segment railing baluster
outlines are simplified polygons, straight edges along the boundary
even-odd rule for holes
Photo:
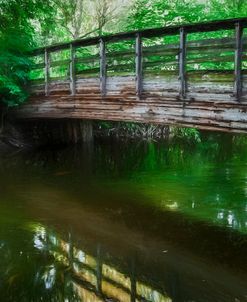
[[[234,73],[235,77],[234,90],[234,95],[237,101],[240,101],[241,96],[242,92],[242,58],[243,38],[243,28],[241,23],[239,22],[238,21],[235,25],[236,48],[235,51],[235,69]]]
[[[135,58],[136,64],[136,95],[140,98],[141,96],[143,87],[142,86],[143,82],[142,77],[142,43],[141,34],[139,33],[137,33],[136,38],[136,43],[135,47],[136,49],[136,60]]]
[[[100,85],[101,95],[104,96],[106,95],[106,79],[107,75],[106,64],[106,50],[105,41],[102,39],[100,39]]]
[[[180,97],[181,99],[185,99],[186,97],[186,35],[187,35],[183,27],[181,28],[180,29],[180,41],[179,60],[179,71],[180,89]]]
[[[45,96],[48,96],[49,94],[49,86],[50,64],[50,56],[49,52],[46,47],[45,52],[45,57],[44,55],[45,64]]]
[[[76,83],[75,66],[75,48],[72,43],[71,45],[70,43],[70,92],[73,97],[76,93]]]

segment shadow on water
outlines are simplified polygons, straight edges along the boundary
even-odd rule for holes
[[[53,150],[24,154],[3,160],[0,169],[1,189],[0,252],[2,260],[0,266],[0,290],[3,301],[190,301],[247,301],[246,250],[247,246],[246,223],[246,200],[247,150],[244,138],[226,137],[209,138],[203,144],[189,146],[177,142],[173,144],[103,142],[71,149]],[[228,152],[224,146],[231,145]]]

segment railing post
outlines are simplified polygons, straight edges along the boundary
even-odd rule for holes
[[[141,34],[139,33],[137,33],[136,38],[135,51],[136,49],[136,56],[135,60],[136,64],[136,95],[140,98],[141,96],[143,87],[142,86],[143,82],[142,77],[142,43]]]
[[[106,64],[106,51],[105,42],[101,37],[100,42],[100,85],[101,95],[104,96],[106,95],[106,79],[107,75]]]
[[[44,58],[45,62],[45,96],[48,96],[49,94],[49,85],[50,69],[50,56],[49,52],[47,48],[45,48],[45,54]]]
[[[181,99],[185,99],[186,97],[186,35],[187,35],[184,28],[182,26],[180,29],[180,40],[179,59],[179,71],[180,89],[180,97]]]
[[[75,68],[75,48],[72,43],[71,45],[70,43],[70,92],[73,97],[76,93],[76,85]]]
[[[236,49],[235,47],[235,64],[234,73],[235,77],[234,88],[234,95],[237,101],[240,101],[240,99],[242,92],[242,59],[243,39],[243,27],[241,23],[239,22],[238,21],[235,25]]]

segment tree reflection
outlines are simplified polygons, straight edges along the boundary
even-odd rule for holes
[[[2,259],[0,267],[0,273],[1,279],[0,288],[2,301],[67,301],[80,301],[79,297],[74,290],[72,281],[68,273],[68,266],[64,263],[50,251],[50,247],[51,243],[47,240],[48,238],[47,231],[42,227],[37,224],[32,232],[23,231],[19,231],[18,237],[13,237],[11,233],[5,232],[6,233],[0,253]]]
[[[38,224],[33,224],[28,226],[30,232],[25,232],[24,239],[27,245],[20,245],[14,240],[6,239],[2,245],[1,252],[1,256],[4,256],[4,265],[1,265],[1,294],[5,301],[88,301],[113,301],[128,302],[139,301],[168,302],[172,301],[166,293],[162,293],[148,285],[139,281],[132,275],[127,275],[121,272],[110,263],[106,263],[104,259],[101,259],[100,246],[98,246],[97,253],[95,257],[74,246],[71,239],[71,235],[68,236],[68,241],[65,241],[54,232]],[[23,247],[21,251],[19,247]]]

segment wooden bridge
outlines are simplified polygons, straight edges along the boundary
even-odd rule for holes
[[[34,63],[31,75],[31,95],[29,101],[16,111],[19,118],[74,119],[125,121],[174,125],[204,129],[247,133],[247,18],[243,18],[196,24],[173,26],[84,39],[37,49],[31,54]]]

